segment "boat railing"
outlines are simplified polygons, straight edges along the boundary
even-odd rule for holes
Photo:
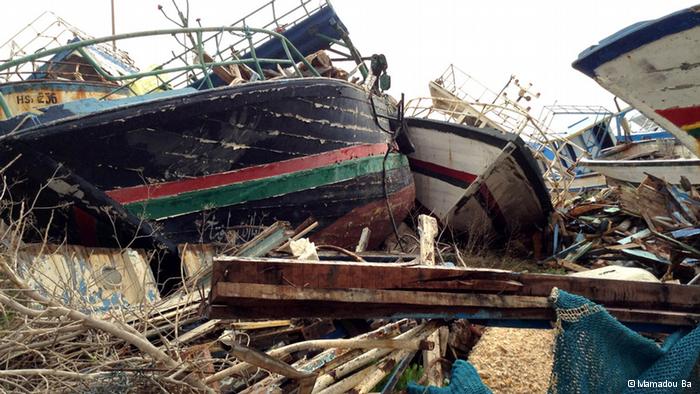
[[[0,64],[0,75],[15,73],[15,68],[24,64],[49,61],[52,56],[64,52],[77,52],[99,75],[103,80],[119,84],[102,98],[107,98],[111,95],[129,89],[134,95],[139,93],[133,90],[133,85],[144,78],[158,77],[158,86],[150,90],[167,89],[188,84],[198,78],[206,88],[214,87],[212,80],[217,67],[239,66],[246,67],[252,76],[252,80],[266,80],[266,74],[263,70],[264,65],[273,65],[285,68],[282,77],[322,76],[317,70],[287,38],[279,32],[260,28],[222,26],[224,27],[197,27],[136,32],[78,41],[62,46],[40,51]],[[87,48],[104,43],[138,38],[158,36],[172,36],[185,34],[192,39],[192,47],[185,53],[193,58],[182,66],[176,65],[168,67],[159,66],[151,70],[134,72],[124,75],[113,75],[108,72],[98,63]],[[228,59],[216,60],[205,51],[205,34],[214,35],[223,33],[238,36],[247,39],[245,58],[234,53]],[[278,40],[285,54],[283,58],[264,58],[256,56],[256,45],[252,39],[253,35],[265,35],[272,39]],[[172,73],[180,73],[180,80],[173,84]]]
[[[575,169],[579,161],[561,153],[568,146],[580,153],[577,157],[586,157],[587,153],[583,148],[560,136],[556,136],[538,122],[533,116],[519,108],[500,104],[492,104],[480,102],[470,102],[458,99],[427,97],[420,97],[409,100],[406,104],[405,111],[406,116],[432,119],[455,123],[464,124],[467,119],[464,110],[465,106],[480,113],[487,113],[491,111],[498,111],[523,120],[516,127],[507,129],[503,127],[494,129],[502,133],[514,134],[522,138],[528,145],[536,160],[540,163],[543,177],[552,195],[555,205],[564,198],[575,177]]]
[[[52,12],[46,11],[41,14],[7,40],[0,45],[0,62],[4,63],[24,56],[49,49],[63,46],[73,41],[91,39],[92,37],[69,23]],[[0,83],[26,80],[48,61],[41,61],[23,63],[14,67],[13,72],[6,71],[0,75]],[[105,43],[92,48],[105,54],[126,67],[135,68],[133,60],[129,58],[127,53],[116,48],[116,46]],[[60,61],[52,61],[58,65]]]
[[[284,8],[279,7],[280,0],[270,0],[228,26],[230,28],[239,28],[244,30],[251,26],[257,26],[260,31],[273,31],[277,33],[283,33],[319,11],[324,7],[330,7],[330,3],[326,0],[317,1],[309,0],[293,0],[284,2],[294,4]],[[258,47],[275,38],[251,28],[248,35],[225,35],[231,30],[222,30],[202,39],[202,44],[215,43],[216,48],[211,52],[211,57],[223,62],[230,60],[237,55],[241,55],[246,48]],[[177,40],[184,49],[170,59],[160,64],[155,68],[162,68],[186,57],[190,53],[194,42],[186,43],[187,37],[182,41]],[[186,72],[174,74],[162,82],[175,87],[181,86],[176,82],[182,78]],[[181,28],[187,28],[189,23],[189,16],[183,16]],[[232,42],[227,42],[226,38],[233,38]]]
[[[94,81],[107,82],[97,71],[93,71],[89,69],[83,68],[78,63],[70,61],[61,61],[40,59],[33,62],[34,64],[31,69],[16,69],[11,72],[18,77],[17,81],[26,81],[32,79],[31,77],[36,74],[36,70],[43,66],[47,66],[44,74],[48,75],[46,79],[85,81]],[[66,68],[66,70],[62,70],[61,67]],[[67,69],[72,67],[72,71]],[[13,82],[11,80],[7,82]]]
[[[533,97],[538,98],[541,94],[531,92],[532,84],[522,84],[516,76],[512,75],[501,90],[497,92],[493,91],[476,79],[451,63],[439,78],[432,82],[463,101],[493,104],[500,104],[501,107],[492,107],[486,112],[482,114],[497,124],[502,124],[507,128],[516,128],[523,120],[520,114],[529,112],[530,108],[522,104],[529,102]],[[514,87],[516,91],[515,97],[510,97],[508,89]],[[504,111],[499,109],[502,107],[512,107],[518,111]]]
[[[229,27],[236,27],[257,26],[262,29],[272,30],[280,32],[287,30],[318,11],[325,6],[329,5],[328,1],[315,1],[315,6],[313,0],[296,0],[291,2],[296,5],[284,9],[280,9],[278,0],[271,0],[229,25]],[[266,39],[266,36],[261,36],[252,41],[255,46],[263,43]],[[246,38],[243,38],[230,44],[229,47],[236,47],[244,42]],[[220,40],[221,36],[212,36],[208,40]],[[227,50],[227,47],[221,50]]]

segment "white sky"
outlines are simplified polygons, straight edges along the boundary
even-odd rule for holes
[[[494,90],[499,90],[511,74],[515,74],[524,82],[532,82],[536,90],[542,93],[539,104],[593,104],[613,108],[612,96],[587,77],[570,67],[580,51],[634,22],[656,18],[693,5],[696,0],[665,0],[661,1],[623,0],[581,0],[537,1],[497,0],[477,1],[439,0],[370,1],[366,0],[332,0],[333,5],[350,32],[351,37],[364,56],[383,52],[387,57],[393,86],[390,92],[398,98],[403,91],[409,97],[428,96],[427,83],[441,74],[449,64],[453,63]],[[44,10],[52,10],[73,25],[94,36],[110,35],[110,0],[25,0],[4,11],[0,16],[0,24],[3,28],[3,42]],[[162,4],[173,14],[171,0],[116,0],[116,19],[117,33],[175,27],[157,11],[157,5]],[[230,23],[249,11],[266,2],[247,0],[191,0],[190,19],[201,18],[203,26],[218,26]],[[141,66],[155,63],[166,56],[153,57],[161,48],[148,47],[145,41],[131,41],[133,46],[124,47]]]

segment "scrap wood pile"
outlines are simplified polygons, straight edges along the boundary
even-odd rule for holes
[[[385,393],[405,386],[404,370],[417,381],[423,374],[410,361],[426,353],[426,370],[439,370],[442,358],[465,358],[478,334],[467,321],[455,322],[449,331],[445,323],[404,319],[364,321],[318,319],[242,320],[207,319],[203,304],[207,297],[214,251],[207,245],[182,245],[184,280],[179,290],[161,298],[143,252],[132,250],[91,249],[64,245],[30,245],[21,243],[22,224],[13,223],[2,228],[0,259],[2,321],[0,325],[0,389],[12,392],[252,392],[259,390],[313,392],[366,392],[383,389]],[[283,250],[309,258],[309,242],[302,237],[306,230],[291,231],[285,223],[278,223],[260,232],[258,237],[229,251],[232,255],[261,256]],[[426,375],[422,382],[435,383],[442,375]],[[433,338],[439,335],[443,340],[439,347]]]
[[[674,281],[678,283],[696,283],[700,270],[700,192],[687,181],[680,187],[673,186],[658,178],[649,175],[637,188],[622,184],[604,189],[587,198],[578,195],[554,213],[552,223],[553,255],[544,261],[549,265],[563,267],[573,271],[580,271],[611,266],[622,267],[640,267],[650,274],[638,276],[636,280],[649,280]]]
[[[240,245],[181,245],[183,280],[178,290],[161,298],[144,252],[135,250],[95,249],[62,245],[27,245],[20,242],[24,221],[0,228],[0,304],[4,310],[0,330],[0,388],[12,392],[285,392],[392,392],[405,388],[409,380],[432,385],[445,385],[451,370],[470,357],[470,351],[483,332],[469,320],[426,320],[419,317],[451,318],[466,315],[551,321],[554,316],[548,298],[553,286],[568,287],[582,294],[602,280],[488,270],[423,266],[436,263],[436,220],[421,214],[419,221],[418,255],[394,255],[391,263],[366,262],[377,255],[362,252],[364,233],[355,252],[332,247],[332,261],[304,237],[316,224],[307,223],[294,230],[282,221],[261,230],[256,237]],[[623,321],[655,321],[684,327],[699,318],[692,308],[700,297],[700,293],[683,291],[690,286],[645,283],[611,287],[588,293],[612,308],[608,310]],[[229,294],[219,299],[208,294],[218,290],[217,283],[223,284]],[[483,365],[479,371],[486,378],[500,373]],[[543,388],[546,374],[534,374],[542,379],[529,386]],[[225,306],[214,302],[228,297],[235,301]],[[648,312],[643,310],[661,305],[668,310]],[[271,285],[278,291],[267,293]],[[304,316],[310,310],[317,315]]]

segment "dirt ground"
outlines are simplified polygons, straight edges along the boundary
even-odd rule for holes
[[[553,360],[553,346],[555,331],[551,329],[518,329],[493,327],[486,329],[483,335],[472,350],[469,356],[469,360],[475,367],[484,383],[495,393],[513,394],[518,393],[546,393]]]

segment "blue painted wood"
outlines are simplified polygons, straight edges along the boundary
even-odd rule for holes
[[[331,44],[328,40],[317,36],[321,34],[337,40],[342,39],[338,28],[347,31],[332,6],[328,5],[323,7],[313,14],[282,33],[302,55],[307,56],[321,50],[329,48]],[[255,48],[256,58],[281,59],[286,59],[287,57],[280,39],[271,39]],[[209,76],[214,87],[226,85],[219,77],[212,73]],[[204,77],[194,82],[189,86],[199,89],[207,89]],[[276,65],[272,64],[261,64],[262,69],[275,69]],[[250,50],[240,57],[246,59],[252,58]]]
[[[30,115],[32,125],[36,126],[76,116],[81,116],[117,108],[123,108],[131,106],[137,106],[144,103],[180,96],[184,96],[198,91],[192,88],[183,88],[175,90],[156,92],[145,95],[128,97],[122,99],[110,100],[98,100],[93,98],[83,99],[50,106],[38,109],[40,113],[28,115],[25,113],[14,116],[14,117],[0,122],[0,135],[8,131],[14,130],[20,123],[24,122],[26,117]],[[114,89],[110,87],[110,92]]]
[[[671,232],[671,235],[673,238],[680,239],[692,237],[698,235],[700,235],[700,227],[692,227],[694,228],[689,228],[677,230]]]
[[[690,29],[700,25],[700,14],[691,8],[687,8],[655,20],[639,22],[623,29],[612,35],[600,41],[600,43],[581,52],[578,58],[572,65],[572,67],[595,79],[595,69],[602,65],[635,49],[666,36]]]

